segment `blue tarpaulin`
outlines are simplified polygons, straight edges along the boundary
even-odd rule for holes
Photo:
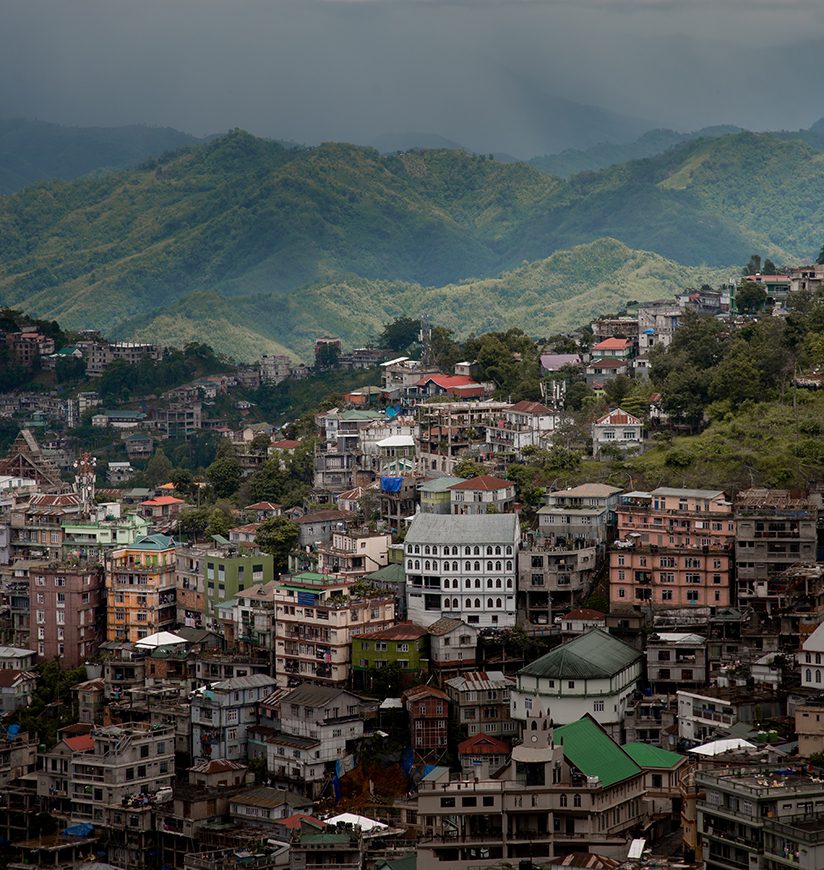
[[[402,754],[402,768],[405,775],[409,776],[411,770],[414,763],[414,751],[410,748],[405,748]]]
[[[336,775],[332,779],[332,785],[335,797],[336,804],[341,798],[342,794],[342,788],[340,779]]]
[[[403,477],[381,477],[381,492],[397,493],[401,490],[403,482]]]
[[[87,837],[91,835],[94,829],[94,825],[87,823],[81,823],[67,827],[63,832],[64,836],[75,837]]]
[[[390,406],[385,409],[385,413],[387,417],[391,419],[395,417],[399,414],[401,409],[400,405],[396,406]]]

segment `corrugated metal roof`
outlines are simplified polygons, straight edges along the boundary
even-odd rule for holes
[[[566,759],[586,776],[598,776],[603,786],[607,787],[642,773],[641,769],[632,758],[616,743],[607,734],[591,717],[585,716],[580,720],[554,729],[553,739],[557,745],[562,745]]]
[[[515,685],[515,680],[500,671],[475,671],[465,673],[447,680],[446,684],[459,691],[484,691],[510,688]]]
[[[621,671],[642,658],[642,653],[599,628],[596,628],[556,648],[520,670],[517,674],[543,678],[566,679],[590,679],[607,678]]]
[[[686,757],[677,753],[665,750],[656,746],[641,742],[632,742],[623,745],[624,750],[640,767],[673,768],[686,759]]]
[[[405,538],[405,543],[444,544],[456,545],[465,544],[515,543],[519,537],[519,527],[517,515],[511,514],[445,515],[418,513],[412,522]]]

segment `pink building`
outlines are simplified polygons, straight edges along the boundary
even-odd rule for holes
[[[675,489],[661,487],[649,493],[635,492],[624,495],[616,509],[618,524],[618,539],[610,551],[610,609],[619,610],[638,606],[664,609],[686,607],[724,608],[731,604],[731,568],[734,558],[735,524],[732,505],[722,491]]]
[[[39,659],[58,659],[63,668],[78,668],[95,655],[102,639],[103,617],[102,605],[105,584],[102,568],[52,563],[32,566],[30,573],[30,644],[35,645]]]

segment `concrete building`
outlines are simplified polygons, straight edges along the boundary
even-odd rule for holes
[[[660,488],[650,493],[635,492],[624,495],[617,509],[619,539],[610,550],[610,601],[613,610],[629,609],[636,606],[654,609],[669,609],[683,607],[708,607],[714,610],[730,606],[734,540],[736,526],[731,504],[722,491]]]
[[[408,613],[412,621],[426,627],[444,616],[460,619],[478,627],[508,627],[515,624],[515,582],[520,530],[517,516],[509,514],[458,515],[448,516],[419,513],[410,525],[404,544]]]
[[[734,501],[736,524],[735,551],[735,568],[738,606],[750,606],[763,610],[777,607],[782,584],[779,580],[779,575],[801,562],[810,563],[816,560],[817,534],[817,507],[809,497],[802,497],[785,490],[753,489],[739,492]]]
[[[318,546],[318,572],[322,574],[336,575],[352,581],[388,565],[388,549],[393,540],[391,534],[372,532],[368,530],[333,531],[331,544]]]
[[[448,723],[449,715],[449,699],[445,692],[431,686],[419,685],[406,690],[402,696],[403,706],[407,713],[409,724],[409,744],[417,754],[432,757],[439,757],[446,752],[449,733]]]
[[[429,654],[430,658],[430,669],[440,685],[449,677],[475,668],[479,629],[459,619],[443,617],[427,627],[430,640]]]
[[[285,693],[281,690],[260,705],[260,724],[249,732],[250,757],[265,757],[268,775],[276,786],[298,789],[314,798],[319,795],[324,785],[340,765],[353,760],[351,754],[357,741],[364,736],[361,698],[342,688],[304,684]]]
[[[511,739],[518,728],[517,723],[510,718],[510,693],[515,684],[515,680],[499,671],[469,671],[445,681],[444,688],[450,701],[450,712],[462,735],[470,737],[482,733],[490,736]]]
[[[328,685],[345,686],[350,678],[351,639],[354,635],[380,631],[393,625],[395,617],[394,596],[380,592],[360,596],[351,581],[310,573],[304,573],[283,578],[274,589],[276,640],[275,672],[279,686],[286,687],[294,680],[306,680]]]
[[[352,639],[352,685],[357,690],[372,690],[376,671],[389,667],[396,667],[400,673],[401,681],[404,688],[416,683],[425,681],[428,674],[429,660],[428,656],[429,640],[427,629],[409,622],[404,622],[381,631],[360,635],[354,635]]]
[[[784,705],[777,694],[770,692],[759,692],[744,688],[711,688],[678,690],[677,697],[678,735],[690,745],[702,744],[715,739],[730,736],[730,729],[737,723],[742,722],[752,726],[772,717],[783,715]]]
[[[513,509],[515,501],[515,483],[489,475],[482,476],[466,479],[450,487],[450,493],[451,513],[458,515],[475,515],[493,513],[507,513]]]
[[[420,502],[420,511],[425,513],[444,514],[451,514],[451,486],[462,482],[462,478],[445,475],[425,480],[417,485]]]
[[[493,424],[486,429],[487,442],[493,453],[504,454],[521,459],[524,447],[545,447],[550,445],[552,434],[560,424],[562,416],[558,411],[538,402],[524,400],[509,406],[501,411],[499,416],[493,418]]]
[[[473,450],[481,454],[488,451],[486,432],[489,427],[495,425],[494,421],[510,403],[491,401],[460,401],[448,402],[420,403],[414,408],[419,427],[418,461],[420,470],[426,473],[453,474],[455,466],[468,451]]]
[[[57,658],[64,668],[77,668],[96,655],[99,643],[103,641],[105,580],[102,567],[81,564],[57,562],[34,567],[30,575],[30,615],[29,638],[36,647],[39,658],[49,660]]]
[[[816,870],[824,865],[824,821],[819,810],[824,804],[824,786],[819,777],[782,771],[766,775],[763,769],[754,767],[747,769],[697,771],[695,778],[698,792],[697,819],[699,853],[695,858],[702,859],[707,870],[727,870],[740,867],[755,868],[759,870],[782,870],[788,866],[809,870]]]
[[[197,690],[191,700],[192,744],[192,759],[226,759],[238,761],[247,758],[247,729],[257,723],[258,704],[276,688],[276,680],[264,674],[254,674],[220,681]]]
[[[643,654],[600,629],[595,629],[561,645],[518,671],[516,687],[511,690],[511,716],[523,726],[538,708],[556,723],[565,724],[576,721],[585,715],[591,715],[616,741],[622,739],[624,713],[638,685],[642,670]]]
[[[673,693],[679,688],[698,688],[706,685],[708,676],[707,642],[706,637],[694,633],[657,631],[648,636],[646,645],[647,677],[654,693]]]
[[[643,445],[643,421],[618,407],[592,423],[592,441],[593,457],[597,459],[604,453],[607,448],[619,451],[623,454],[637,452]]]
[[[640,355],[646,355],[655,347],[667,348],[672,342],[673,336],[679,325],[684,313],[682,308],[674,300],[662,300],[654,302],[644,303],[638,306],[638,343]]]
[[[140,539],[130,546],[112,551],[106,565],[107,617],[107,640],[136,642],[149,635],[174,628],[176,620],[175,580],[176,558],[174,540],[162,534],[153,534]]]
[[[824,695],[819,695],[797,704],[794,709],[795,729],[798,740],[798,753],[803,759],[824,751]]]
[[[435,767],[419,784],[417,812],[423,828],[423,838],[418,845],[418,870],[433,870],[447,866],[452,870],[466,870],[481,866],[517,866],[522,862],[545,864],[550,857],[587,850],[597,854],[625,856],[629,834],[642,818],[643,770],[589,717],[552,730],[546,718],[531,718],[522,743],[513,749],[511,761],[504,769],[490,777],[454,779],[446,767]]]
[[[149,534],[151,526],[149,520],[135,512],[124,512],[119,502],[107,502],[96,505],[92,517],[69,516],[62,519],[64,557],[103,563],[111,550],[130,546],[137,540]]]

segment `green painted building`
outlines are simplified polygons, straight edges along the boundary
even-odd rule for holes
[[[406,688],[420,681],[427,674],[429,665],[428,648],[429,635],[426,629],[411,622],[403,622],[386,629],[374,633],[362,634],[353,637],[351,658],[354,689],[368,691],[374,688],[376,675],[380,669],[395,665],[399,667],[401,674],[401,687]]]

